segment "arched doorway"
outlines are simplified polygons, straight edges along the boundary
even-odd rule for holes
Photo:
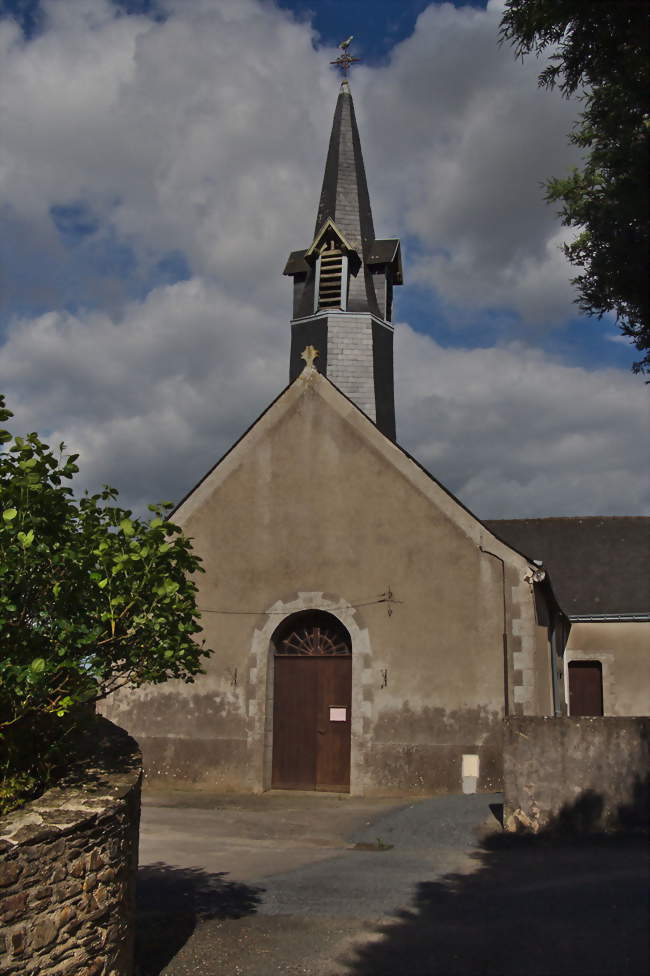
[[[274,694],[272,788],[350,792],[350,722],[352,662],[350,633],[333,614],[322,611],[308,610],[298,612],[286,618],[276,629],[271,639],[274,663]]]

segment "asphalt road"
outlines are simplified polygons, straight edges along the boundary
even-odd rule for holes
[[[403,801],[276,791],[259,796],[216,796],[205,794],[147,794],[143,808],[140,854],[138,960],[140,976],[307,974],[314,976],[433,976],[457,973],[595,976],[599,974],[647,974],[647,846],[640,838],[594,838],[580,842],[512,839],[502,835],[490,806],[500,803],[499,795],[449,796]]]

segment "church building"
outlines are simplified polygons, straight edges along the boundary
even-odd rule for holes
[[[386,794],[499,790],[501,783],[502,719],[509,714],[559,716],[567,711],[563,654],[571,625],[540,557],[495,523],[483,523],[397,444],[393,379],[393,289],[403,283],[399,240],[376,238],[352,96],[345,79],[338,95],[313,238],[289,256],[284,272],[293,282],[289,384],[233,447],[182,500],[172,516],[190,538],[206,569],[196,582],[206,645],[214,650],[194,684],[174,682],[120,693],[104,710],[142,744],[147,776],[171,785],[258,792],[272,788]]]

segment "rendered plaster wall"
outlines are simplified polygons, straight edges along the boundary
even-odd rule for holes
[[[646,718],[592,717],[509,717],[504,724],[504,826],[508,831],[527,830],[536,833],[545,828],[588,830],[615,829],[622,827],[648,827],[648,784],[650,720]]]
[[[65,976],[76,973],[86,976],[129,976],[133,973],[134,903],[140,805],[141,757],[135,742],[122,731],[101,719],[93,759],[75,772],[73,784],[52,789],[0,822],[0,972],[5,976]]]
[[[269,654],[270,637],[282,618],[297,609],[315,607],[337,614],[353,635],[352,792],[365,793],[461,791],[463,754],[479,754],[478,790],[496,790],[501,784],[501,727],[506,691],[512,711],[537,713],[551,710],[547,675],[536,681],[537,631],[531,585],[524,580],[527,562],[500,543],[376,429],[323,378],[314,373],[298,380],[183,505],[174,517],[192,538],[207,571],[197,579],[206,643],[215,652],[194,684],[173,683],[120,696],[110,706],[110,716],[135,734],[143,748],[147,776],[214,789],[259,790],[269,787],[268,755],[272,745],[272,661]],[[390,590],[392,603],[380,600]]]
[[[646,716],[650,714],[650,622],[579,622],[572,625],[565,653],[565,668],[572,661],[588,660],[601,662],[603,685],[603,709],[605,715],[620,716]],[[566,684],[568,696],[568,678]]]

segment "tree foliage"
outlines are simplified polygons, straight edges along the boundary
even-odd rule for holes
[[[577,287],[579,308],[589,315],[615,314],[622,333],[645,355],[632,366],[636,373],[650,370],[650,313],[648,301],[648,151],[650,139],[650,71],[648,51],[649,4],[640,0],[507,0],[501,27],[501,38],[513,44],[517,57],[547,55],[547,63],[539,77],[541,87],[557,87],[566,97],[578,93],[585,107],[571,132],[570,141],[582,150],[584,164],[565,178],[552,178],[547,182],[547,200],[562,204],[559,213],[564,224],[578,228],[577,238],[564,246],[568,259],[582,270],[573,282]]]
[[[117,492],[111,488],[76,499],[68,483],[77,471],[76,455],[55,454],[35,433],[14,438],[2,428],[0,442],[6,445],[0,456],[0,744],[4,755],[0,778],[29,785],[45,778],[62,736],[76,725],[87,706],[121,687],[178,678],[189,682],[201,669],[201,659],[209,653],[193,639],[200,630],[193,575],[201,570],[200,561],[178,527],[164,518],[165,505],[151,505],[152,519],[146,522],[116,504]],[[11,416],[0,396],[0,425]]]

